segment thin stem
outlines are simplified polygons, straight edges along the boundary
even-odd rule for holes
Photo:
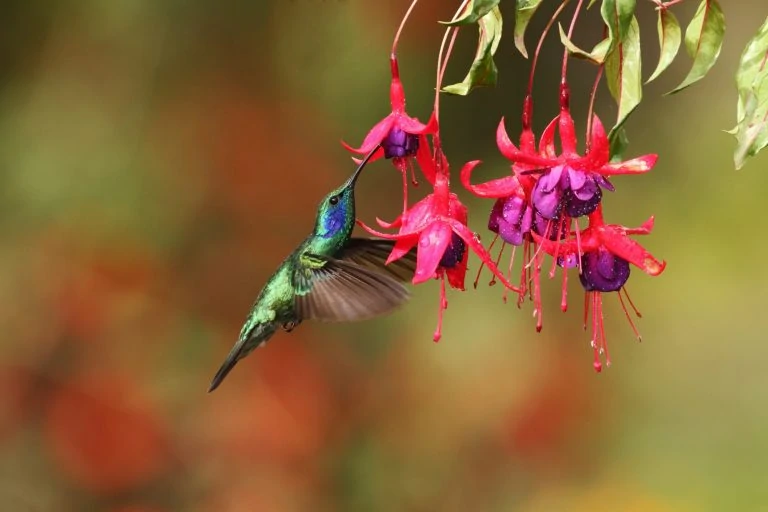
[[[434,109],[435,119],[439,121],[439,100],[442,81],[445,70],[447,66],[447,62],[452,52],[453,47],[458,31],[459,27],[448,27],[445,32],[439,50],[437,63],[435,97],[434,104]],[[455,21],[468,4],[469,0],[463,0],[463,1],[454,15],[451,21]],[[448,40],[448,37],[452,30],[453,34],[445,56],[443,56],[445,45]]]
[[[594,107],[597,90],[605,66],[601,64],[598,69],[590,94],[589,104],[587,116],[587,123],[585,141],[586,139],[586,150],[589,151],[591,142],[592,120],[594,112]]]
[[[529,79],[527,94],[530,98],[532,94],[534,75],[540,52],[544,40],[549,31],[556,20],[569,2],[571,0],[564,0],[557,9],[546,25],[539,39],[532,61]]]
[[[454,27],[446,52],[446,56],[438,75],[436,87],[436,91],[434,107],[435,117],[439,123],[439,98],[441,86],[447,65],[448,58],[452,52],[453,47],[458,34],[459,27]]]
[[[405,24],[409,17],[412,11],[415,7],[419,0],[413,0],[405,14],[399,26],[394,39],[391,52],[392,56],[394,57],[396,53],[397,45],[398,45],[400,36]]]
[[[584,0],[579,0],[574,12],[569,29],[567,35],[568,39],[572,41],[572,36],[576,21],[580,12]],[[567,48],[564,49],[561,74],[561,78],[564,83],[566,79],[568,57],[569,53]]]
[[[656,4],[658,9],[666,9],[677,4],[681,4],[684,0],[671,0],[667,2],[663,2],[660,0],[652,0],[654,4]]]

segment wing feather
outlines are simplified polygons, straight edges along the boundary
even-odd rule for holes
[[[368,319],[391,312],[410,298],[410,293],[404,285],[388,275],[351,261],[328,259],[312,255],[313,266],[297,270],[295,277],[296,283],[296,294],[295,305],[298,318],[332,322],[347,322]]]

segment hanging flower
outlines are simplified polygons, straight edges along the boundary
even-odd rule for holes
[[[642,174],[652,169],[657,160],[657,155],[651,154],[621,162],[610,162],[610,144],[602,123],[595,114],[592,118],[590,140],[584,157],[578,154],[575,126],[569,107],[569,92],[567,84],[562,83],[560,95],[561,110],[559,115],[551,121],[542,134],[537,155],[528,148],[517,148],[509,139],[501,123],[496,141],[502,154],[515,163],[542,170],[531,194],[531,202],[538,213],[546,219],[557,222],[562,214],[570,218],[577,218],[595,211],[602,198],[602,189],[613,191],[615,187],[607,180],[611,176],[625,174]],[[561,154],[556,153],[554,139],[556,129],[558,129],[561,148]]]
[[[434,176],[428,173],[430,157],[426,135],[437,133],[438,125],[436,117],[432,114],[427,124],[423,124],[416,118],[409,116],[406,111],[406,102],[404,90],[399,74],[399,69],[396,57],[393,53],[390,57],[391,77],[390,94],[391,112],[376,124],[367,134],[359,148],[353,148],[342,140],[342,145],[351,152],[362,155],[366,155],[378,145],[382,145],[373,155],[369,161],[374,161],[382,157],[392,160],[395,167],[402,173],[403,183],[404,211],[407,207],[407,173],[411,159],[415,157],[427,179],[430,183],[434,183]],[[416,183],[415,173],[410,165],[414,183]]]
[[[430,170],[435,177],[433,192],[407,210],[392,223],[378,222],[384,228],[400,228],[398,234],[388,234],[377,231],[360,222],[359,223],[365,230],[376,236],[397,241],[386,263],[390,263],[402,257],[415,247],[417,252],[417,264],[412,283],[417,284],[436,278],[441,281],[440,304],[437,327],[433,339],[437,342],[441,336],[443,310],[447,308],[445,278],[452,288],[463,290],[467,268],[468,248],[475,252],[508,289],[518,292],[499,271],[490,256],[477,237],[467,226],[467,209],[460,201],[457,195],[449,191],[448,164],[442,152],[438,150],[434,160],[429,163]]]
[[[604,328],[602,298],[603,293],[617,292],[623,309],[638,339],[640,338],[622,297],[622,292],[635,312],[639,316],[625,288],[626,283],[630,275],[630,263],[653,277],[663,273],[666,263],[655,258],[644,248],[628,236],[650,234],[653,228],[654,218],[649,218],[640,228],[630,228],[613,224],[605,224],[602,212],[602,208],[599,206],[589,217],[589,225],[576,236],[570,236],[567,241],[559,243],[533,235],[542,250],[555,257],[574,262],[580,262],[580,281],[586,292],[584,329],[591,325],[591,342],[594,352],[594,368],[600,372],[603,366],[599,356],[603,355],[610,366],[610,362]],[[591,317],[588,321],[591,309]]]
[[[476,185],[471,183],[471,174],[480,161],[473,161],[466,164],[461,171],[461,180],[464,187],[478,197],[497,198],[489,216],[488,229],[498,235],[494,242],[500,237],[503,243],[499,253],[499,260],[506,244],[513,245],[513,250],[509,265],[510,270],[514,262],[517,247],[522,246],[523,260],[521,268],[519,286],[521,290],[517,306],[521,306],[527,291],[534,304],[534,313],[537,318],[537,331],[543,328],[541,295],[539,288],[543,254],[536,250],[535,243],[530,235],[532,231],[552,239],[558,239],[565,226],[557,219],[546,218],[534,208],[531,197],[540,175],[533,171],[542,171],[539,167],[523,162],[512,162],[510,175]],[[536,158],[540,157],[535,144],[535,136],[530,125],[533,105],[530,97],[526,97],[523,108],[522,127],[520,138],[520,151]],[[514,145],[507,137],[503,117],[497,129],[497,144],[502,153]]]

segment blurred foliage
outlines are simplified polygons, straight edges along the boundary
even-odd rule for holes
[[[703,81],[672,98],[660,96],[687,73],[683,58],[650,86],[646,99],[627,125],[630,155],[659,152],[659,165],[619,197],[604,199],[609,221],[638,226],[650,210],[657,216],[656,231],[643,242],[670,265],[662,276],[651,281],[638,273],[631,282],[633,297],[643,311],[643,344],[636,344],[617,304],[605,302],[614,367],[596,376],[578,313],[559,314],[558,282],[549,283],[543,332],[536,335],[529,310],[502,303],[498,286],[451,294],[443,342],[430,342],[438,302],[435,285],[419,286],[411,305],[389,318],[345,326],[307,324],[274,340],[241,363],[217,393],[205,394],[210,378],[234,340],[247,309],[267,276],[311,227],[317,200],[346,177],[352,165],[337,141],[357,142],[388,110],[388,45],[406,5],[369,0],[54,2],[6,1],[0,31],[0,292],[4,333],[0,355],[0,494],[5,510],[110,512],[340,510],[628,511],[765,510],[768,499],[761,462],[768,458],[768,391],[763,377],[768,359],[763,310],[768,289],[761,191],[768,185],[768,173],[734,173],[730,138],[720,130],[732,125],[735,63],[766,8],[761,0],[728,2],[729,32],[718,67]],[[479,89],[467,98],[445,97],[441,112],[445,148],[454,170],[469,159],[483,158],[488,175],[508,172],[495,148],[494,135],[500,116],[518,119],[528,63],[516,53],[511,35],[498,46],[498,87]],[[434,64],[442,30],[435,21],[449,19],[456,7],[436,0],[422,0],[406,30],[400,50],[401,70],[413,114],[426,119],[434,91]],[[358,187],[359,216],[390,218],[399,210],[400,177],[384,162],[372,166]],[[537,133],[556,112],[560,46],[555,32],[544,49],[535,91]],[[576,118],[583,120],[593,67],[574,60],[570,69]],[[445,83],[460,80],[473,55],[476,35],[462,33]],[[471,223],[482,232],[490,205],[461,193],[471,207]],[[540,31],[548,16],[545,5],[528,28],[529,38]],[[607,90],[601,89],[598,111],[616,114]],[[757,169],[768,164],[763,153],[749,163]],[[572,282],[572,304],[579,304],[578,283]]]

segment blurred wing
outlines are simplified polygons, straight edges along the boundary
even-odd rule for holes
[[[401,258],[387,265],[385,263],[394,246],[395,241],[380,239],[351,238],[340,254],[340,259],[351,262],[375,271],[382,272],[402,282],[410,281],[413,277],[416,267],[416,252],[414,248]]]
[[[368,319],[391,312],[410,298],[410,294],[405,286],[387,275],[348,261],[329,259],[312,255],[302,256],[302,264],[295,274],[294,281],[296,293],[295,306],[298,318],[332,322],[346,322]]]

